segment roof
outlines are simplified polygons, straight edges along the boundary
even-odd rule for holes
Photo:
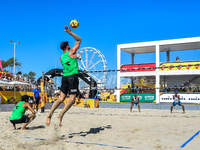
[[[164,40],[157,41],[143,42],[136,43],[124,44],[119,44],[118,47],[123,51],[132,54],[150,53],[154,53],[156,50],[156,45],[159,45],[160,47],[160,52],[174,51],[191,50],[200,49],[200,37],[193,37],[191,38],[184,38],[180,39]]]

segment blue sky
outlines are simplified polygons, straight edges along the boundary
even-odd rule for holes
[[[53,0],[28,0],[9,0],[11,1],[0,0],[0,58],[6,60],[14,56],[14,51],[13,44],[9,44],[11,39],[15,42],[21,41],[21,44],[16,46],[16,57],[23,65],[21,69],[22,73],[27,73],[31,71],[36,72],[36,78],[41,76],[42,71],[46,72],[55,67],[55,60],[57,60],[57,67],[62,68],[59,59],[62,54],[62,50],[59,49],[60,42],[68,40],[72,48],[75,40],[64,31],[64,25],[68,25],[72,19],[77,19],[81,25],[76,29],[71,30],[82,38],[81,48],[84,47],[93,47],[99,49],[104,55],[108,63],[108,69],[117,69],[117,44],[173,39],[182,38],[195,37],[200,36],[200,18],[199,20],[200,12],[200,0],[162,0],[164,1],[156,0],[123,0],[78,0],[74,1],[60,0],[55,1]],[[200,50],[171,52],[171,61],[175,61],[177,55],[182,61],[193,60],[199,60],[200,54]],[[155,54],[137,55],[136,54],[135,63],[142,63],[155,62]],[[130,55],[122,54],[122,63],[129,64],[131,59]],[[166,54],[162,53],[159,61],[166,61]]]

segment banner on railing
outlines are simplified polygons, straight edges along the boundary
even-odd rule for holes
[[[154,71],[157,69],[151,69],[156,67],[156,64],[154,63],[150,64],[137,64],[123,65],[121,66],[121,70],[124,70],[120,72],[140,72],[143,71],[141,72],[146,71]],[[132,70],[127,70],[129,69],[134,69]],[[141,69],[143,70],[140,70]]]
[[[200,69],[200,62],[175,62],[173,63],[163,63],[159,66],[161,67],[160,70],[160,71],[164,71],[177,70],[195,70]]]
[[[199,103],[200,101],[200,94],[189,94],[186,93],[182,94],[177,94],[180,95],[180,99],[182,103]],[[175,94],[162,94],[160,97],[160,103],[166,103],[164,102],[168,103],[172,103],[174,101],[173,99],[173,95]]]
[[[134,95],[136,94],[139,98],[139,102],[150,102],[150,103],[154,102],[154,101],[156,97],[155,93],[125,93],[121,95],[120,98],[120,102],[131,102]]]

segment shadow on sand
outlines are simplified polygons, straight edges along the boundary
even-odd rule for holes
[[[69,134],[68,138],[72,138],[76,135],[83,136],[84,137],[88,135],[89,134],[96,134],[101,132],[99,131],[102,131],[106,129],[111,129],[112,128],[111,125],[106,125],[108,126],[103,126],[95,128],[89,128],[91,129],[87,132],[85,132],[73,133]],[[62,135],[61,138],[64,138],[65,136],[66,135]]]

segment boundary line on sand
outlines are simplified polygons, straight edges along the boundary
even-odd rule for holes
[[[135,148],[131,147],[119,146],[114,145],[110,145],[104,144],[94,143],[84,142],[70,141],[63,141],[66,142],[70,143],[83,144],[88,144],[93,145],[106,146],[114,147],[119,148],[133,149]],[[46,139],[40,138],[30,137],[26,137],[25,135],[25,138],[29,139],[42,140],[48,140]]]
[[[196,136],[200,133],[200,130],[196,133],[188,140],[182,145],[180,147],[182,148],[186,145]]]

